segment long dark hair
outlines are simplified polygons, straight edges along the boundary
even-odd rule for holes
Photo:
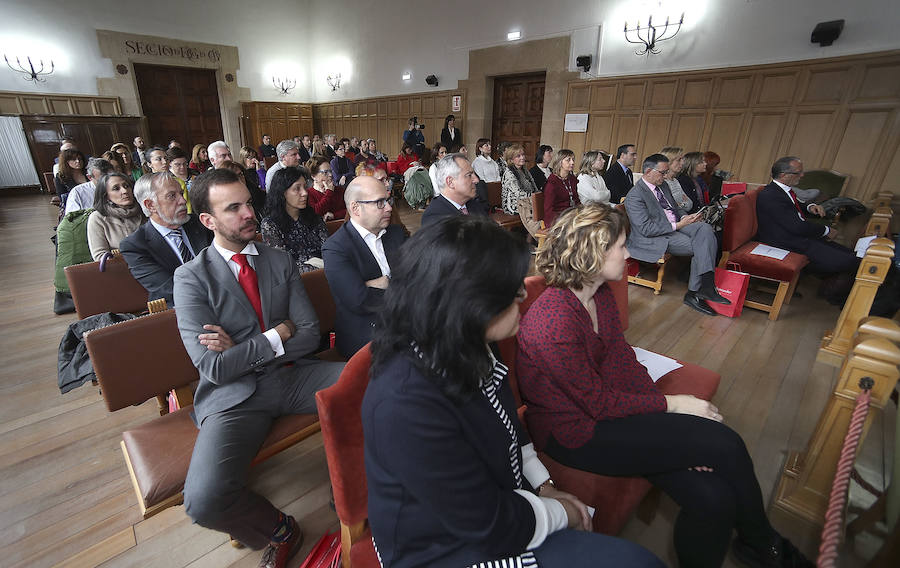
[[[374,372],[398,353],[407,353],[422,374],[437,385],[448,398],[457,403],[467,400],[477,391],[482,380],[489,375],[492,364],[485,345],[485,333],[490,320],[507,308],[515,299],[528,269],[530,256],[525,243],[489,220],[473,216],[453,216],[418,230],[404,246],[400,261],[396,267],[392,266],[392,276],[381,312],[381,325],[372,345]],[[417,347],[418,355],[412,355],[412,343]]]
[[[266,195],[266,214],[286,236],[294,222],[287,212],[285,191],[302,178],[305,184],[311,179],[309,171],[305,167],[297,166],[283,168],[274,174]],[[299,221],[309,226],[315,225],[319,219],[312,207],[309,205],[300,211]]]
[[[110,172],[102,177],[96,182],[93,207],[97,211],[103,216],[108,216],[110,207],[114,206],[109,201],[107,191],[108,185],[112,182],[113,178],[118,178],[124,180],[125,184],[131,189],[133,195],[134,183],[131,177],[120,172]],[[135,206],[137,206],[136,198],[135,200]]]

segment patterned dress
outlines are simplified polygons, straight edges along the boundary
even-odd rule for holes
[[[265,217],[262,221],[260,230],[265,244],[289,252],[297,265],[300,272],[309,272],[318,268],[305,262],[313,257],[322,258],[322,246],[328,235],[325,224],[321,217],[316,216],[311,226],[307,224],[301,218],[292,222],[291,228],[285,235],[271,217]]]

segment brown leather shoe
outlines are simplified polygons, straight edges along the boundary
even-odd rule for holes
[[[303,533],[293,517],[289,517],[291,525],[291,536],[285,541],[281,543],[276,543],[270,542],[268,546],[264,549],[258,568],[285,568],[292,557],[299,551],[302,546],[303,540]]]

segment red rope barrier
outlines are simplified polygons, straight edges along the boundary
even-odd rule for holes
[[[856,399],[856,405],[853,411],[847,433],[844,440],[831,490],[819,551],[817,563],[818,568],[832,568],[836,566],[838,545],[843,531],[843,515],[848,495],[848,489],[856,453],[869,407],[870,401],[870,391],[875,382],[869,377],[863,377],[859,384],[861,391]]]

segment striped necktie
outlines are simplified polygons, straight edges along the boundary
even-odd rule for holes
[[[193,256],[187,246],[184,242],[180,230],[173,230],[168,233],[168,235],[174,242],[183,262],[186,263],[192,260]]]

